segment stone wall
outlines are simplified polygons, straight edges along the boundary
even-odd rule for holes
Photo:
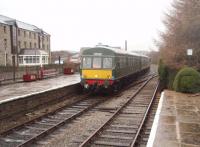
[[[19,50],[21,48],[39,48],[39,43],[38,39],[39,33],[26,30],[18,28],[18,46]],[[26,46],[25,44],[26,42]]]
[[[45,33],[35,32],[19,28],[17,30],[17,38],[18,54],[20,51],[20,49],[27,48],[35,48],[44,49],[49,55],[49,64],[50,62],[50,56],[51,58],[50,49],[50,35]],[[7,65],[12,65],[12,61],[11,46],[11,39],[10,26],[6,24],[0,23],[0,66],[4,66],[5,64],[5,59],[6,55],[5,55],[7,52]],[[40,42],[39,40],[40,38]]]
[[[5,65],[5,56],[6,56],[5,54],[7,53],[7,65],[11,65],[12,63],[11,49],[11,45],[10,30],[10,26],[8,25],[0,24],[0,66],[3,65]]]

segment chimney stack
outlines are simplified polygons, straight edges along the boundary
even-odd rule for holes
[[[125,51],[127,51],[127,40],[125,40]]]

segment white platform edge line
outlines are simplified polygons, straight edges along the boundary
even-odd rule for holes
[[[164,92],[162,92],[161,95],[158,106],[154,120],[151,130],[149,138],[147,143],[147,147],[153,147],[154,142],[156,134],[157,129],[158,127],[158,123],[160,116],[161,110],[163,103]]]

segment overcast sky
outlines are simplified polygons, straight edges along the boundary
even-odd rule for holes
[[[124,47],[124,40],[128,40],[128,50],[147,50],[153,47],[153,40],[157,35],[159,30],[163,30],[162,21],[164,17],[163,13],[169,10],[170,4],[173,0],[0,0],[0,14],[26,22],[35,25],[50,34],[51,34],[51,48],[53,51],[58,50],[71,50],[78,51],[82,47],[93,46],[101,42],[101,43],[113,46],[120,46]]]

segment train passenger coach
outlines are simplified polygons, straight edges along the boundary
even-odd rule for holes
[[[96,46],[96,47],[83,50],[81,54],[81,68],[80,66],[81,85],[86,89],[93,90],[101,88],[107,88],[118,89],[122,83],[123,83],[128,80],[130,81],[130,78],[134,77],[135,74],[140,73],[149,69],[150,65],[150,58],[146,56],[136,54],[127,52],[120,49],[113,48],[105,46]]]

